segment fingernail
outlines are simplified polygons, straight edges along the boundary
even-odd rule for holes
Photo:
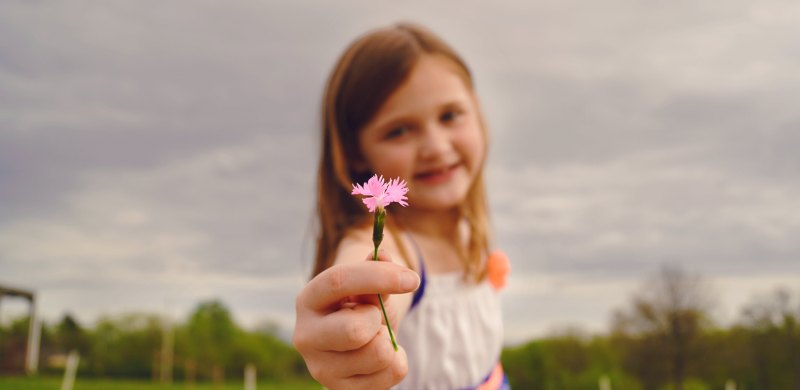
[[[409,270],[403,272],[401,276],[400,283],[402,289],[410,291],[415,290],[418,286],[420,282],[419,276],[413,271]]]

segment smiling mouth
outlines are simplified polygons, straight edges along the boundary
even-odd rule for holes
[[[451,165],[431,170],[416,174],[414,176],[415,179],[425,182],[436,183],[447,180],[451,177],[453,173],[460,165],[460,163],[456,163]]]

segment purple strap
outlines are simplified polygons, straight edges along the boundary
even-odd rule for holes
[[[424,294],[426,283],[426,275],[423,257],[421,252],[415,241],[413,239],[409,233],[408,235],[409,239],[414,247],[417,253],[419,261],[420,267],[420,284],[418,288],[414,293],[412,302],[409,310],[411,310],[419,303],[422,298]]]
[[[420,262],[420,280],[421,278],[420,284],[417,290],[415,291],[410,309],[409,310],[413,309],[419,302],[423,296],[426,284],[426,275],[425,270],[424,263]]]

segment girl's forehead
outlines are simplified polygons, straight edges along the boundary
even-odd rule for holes
[[[389,96],[376,113],[369,126],[379,126],[384,122],[391,121],[407,115],[424,114],[450,104],[470,104],[472,100],[472,91],[468,86],[462,71],[450,60],[440,56],[424,55],[417,61],[407,77]]]

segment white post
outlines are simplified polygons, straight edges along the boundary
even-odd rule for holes
[[[725,386],[725,390],[736,390],[737,388],[736,383],[732,380],[730,379],[726,381]]]
[[[611,385],[610,378],[606,375],[602,375],[599,379],[598,383],[599,389],[600,390],[611,390]]]
[[[31,300],[29,329],[25,365],[27,375],[32,375],[37,373],[38,369],[41,329],[41,324],[36,313],[36,308],[35,301]]]
[[[252,363],[248,363],[245,368],[244,379],[244,390],[256,390],[256,368]]]
[[[76,373],[78,367],[79,359],[79,355],[76,350],[72,350],[69,354],[67,359],[65,371],[62,383],[61,390],[72,390],[75,379]]]

